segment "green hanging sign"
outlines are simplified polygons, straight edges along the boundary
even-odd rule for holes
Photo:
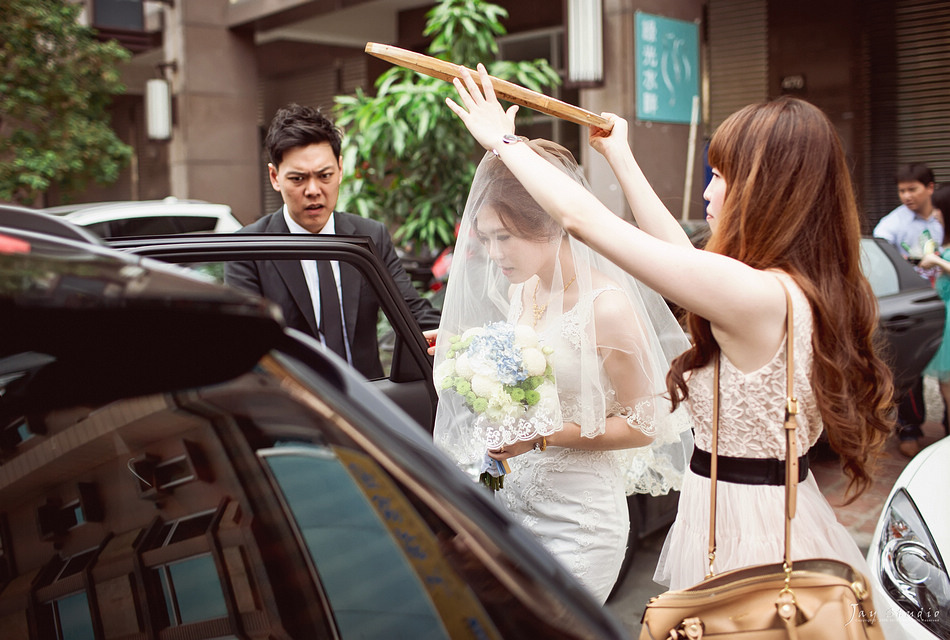
[[[692,118],[693,101],[699,94],[699,56],[698,27],[696,23],[662,17],[637,11],[635,15],[635,62],[637,105],[637,116],[638,120],[689,124]]]

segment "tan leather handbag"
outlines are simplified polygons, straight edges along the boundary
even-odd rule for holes
[[[719,358],[717,353],[714,368],[713,430],[710,473],[709,575],[700,583],[690,588],[663,593],[649,600],[642,619],[640,640],[730,638],[774,640],[832,639],[836,640],[883,639],[883,633],[874,618],[874,609],[866,578],[847,563],[831,559],[810,559],[791,563],[791,522],[795,515],[797,485],[799,477],[796,434],[798,409],[793,387],[793,316],[790,296],[786,288],[787,322],[787,382],[785,498],[785,543],[783,563],[751,566],[714,576],[717,461],[719,410]]]

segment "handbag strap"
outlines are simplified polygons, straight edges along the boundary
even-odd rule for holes
[[[786,303],[786,398],[784,427],[786,446],[785,475],[785,504],[784,515],[785,525],[784,566],[787,577],[791,572],[791,522],[795,515],[797,504],[797,486],[799,474],[797,447],[797,423],[798,403],[794,393],[794,333],[793,310],[791,296],[784,282],[779,279],[784,291]],[[718,435],[720,395],[720,352],[715,352],[714,357],[711,459],[710,466],[710,509],[708,547],[708,556],[709,566],[707,579],[714,574],[713,568],[716,552],[716,541],[715,534],[716,526]]]

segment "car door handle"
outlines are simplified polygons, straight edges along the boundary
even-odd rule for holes
[[[905,332],[921,324],[921,320],[919,319],[907,316],[896,316],[882,323],[885,329],[898,333]]]

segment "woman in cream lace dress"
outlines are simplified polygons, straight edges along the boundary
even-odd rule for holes
[[[435,442],[475,477],[480,473],[485,456],[508,462],[511,468],[495,498],[517,521],[538,536],[543,545],[603,603],[611,590],[623,560],[629,527],[625,495],[632,492],[664,493],[679,487],[692,438],[683,410],[672,415],[664,394],[664,377],[670,357],[689,347],[685,336],[661,298],[566,234],[524,191],[499,159],[489,152],[479,166],[460,229],[436,346],[435,378],[438,388],[446,365],[446,353],[451,337],[496,321],[531,327],[548,351],[556,382],[557,399],[549,409],[515,421],[493,423],[476,417],[453,389],[441,390],[435,430]],[[567,149],[545,141],[525,142],[560,170],[581,181],[576,164]]]
[[[570,234],[688,311],[687,322],[694,345],[672,362],[668,385],[675,404],[688,404],[697,422],[696,444],[680,499],[680,508],[656,575],[674,588],[694,585],[705,577],[709,494],[708,464],[713,361],[721,355],[721,452],[719,468],[716,573],[752,564],[782,561],[785,452],[779,441],[783,419],[786,318],[785,287],[790,290],[794,303],[796,361],[794,394],[805,409],[799,414],[799,451],[806,451],[824,428],[856,495],[871,484],[870,465],[893,426],[890,410],[893,390],[889,370],[874,348],[877,302],[860,266],[860,222],[847,161],[833,124],[817,107],[790,96],[744,108],[723,121],[710,142],[708,156],[714,174],[704,194],[712,234],[705,250],[697,250],[647,181],[630,149],[626,121],[608,114],[612,130],[592,128],[590,142],[609,161],[639,226],[617,218],[590,194],[557,173],[529,146],[512,142],[515,106],[506,112],[495,98],[488,73],[479,65],[481,88],[467,72],[455,83],[462,104],[448,104],[483,147],[494,151],[536,201]],[[862,566],[861,556],[806,470],[799,492],[792,538],[792,557],[831,557]]]

